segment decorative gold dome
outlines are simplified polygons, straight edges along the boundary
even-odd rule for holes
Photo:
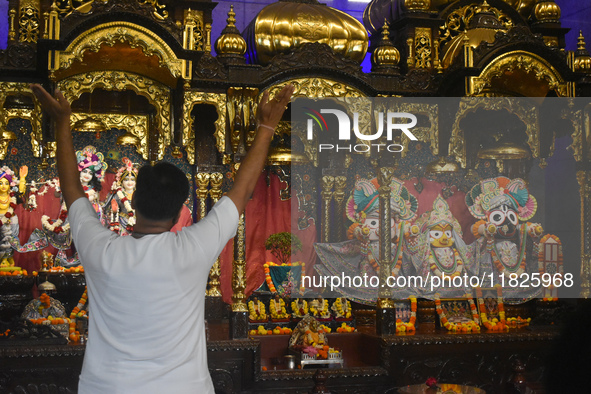
[[[555,23],[559,22],[561,14],[560,7],[552,0],[538,0],[536,3],[532,12],[532,19],[537,22],[542,23],[554,22]]]
[[[585,44],[584,37],[581,30],[578,39],[578,47],[575,53],[574,67],[574,71],[579,72],[591,73],[591,57],[586,49]]]
[[[245,37],[249,44],[247,57],[251,63],[268,64],[275,55],[288,52],[293,48],[308,43],[324,43],[329,45],[335,52],[360,63],[363,61],[368,47],[368,33],[360,22],[343,12],[319,3],[315,0],[305,1],[298,2],[282,1],[270,4],[263,8],[247,28],[245,32]]]
[[[393,45],[389,38],[389,27],[386,21],[382,30],[382,37],[372,55],[372,60],[373,66],[372,71],[378,71],[376,72],[384,71],[388,69],[395,69],[399,63],[400,59],[400,52]]]
[[[431,5],[431,0],[403,0],[403,5],[407,10],[420,11],[424,11],[429,10],[429,9]]]
[[[218,38],[215,43],[216,52],[221,58],[228,57],[243,58],[247,48],[246,42],[235,25],[236,20],[233,5],[231,5],[227,20],[227,26],[222,30],[222,34]]]

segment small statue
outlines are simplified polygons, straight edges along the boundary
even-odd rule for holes
[[[309,315],[308,304],[306,300],[304,299],[298,298],[291,302],[292,316],[295,319],[302,318]]]
[[[306,316],[297,325],[289,341],[289,348],[300,352],[307,353],[309,356],[327,359],[329,350],[326,332],[315,318],[311,316]]]
[[[14,252],[13,248],[19,251],[20,242],[18,241],[19,229],[19,223],[18,218],[14,211],[18,203],[22,203],[22,197],[26,190],[26,177],[28,173],[28,166],[21,167],[19,171],[19,178],[17,178],[12,170],[6,166],[0,167],[0,219],[1,223],[0,246],[0,267],[14,267],[15,263],[13,258]]]
[[[340,319],[351,319],[351,306],[350,302],[347,298],[343,297],[338,297],[335,301],[331,307],[331,308],[334,313],[335,318]]]
[[[266,312],[264,303],[257,298],[259,297],[255,297],[248,303],[249,317],[250,321],[267,321],[268,319]]]
[[[135,211],[131,205],[132,196],[135,190],[138,171],[137,167],[127,158],[123,158],[124,166],[120,167],[116,174],[116,178],[111,188],[112,192],[103,205],[103,210],[105,211],[106,223],[111,230],[121,235],[128,235],[132,233],[135,222]]]
[[[330,319],[330,314],[328,305],[328,301],[322,297],[318,297],[310,302],[310,311],[314,317],[324,319]]]
[[[271,319],[279,320],[282,319],[288,319],[289,317],[285,307],[285,302],[277,293],[274,299],[271,299],[269,309],[270,309]]]

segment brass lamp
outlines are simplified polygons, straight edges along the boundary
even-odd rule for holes
[[[11,131],[7,130],[4,130],[2,133],[1,141],[12,141],[17,140],[17,136]]]
[[[106,125],[101,120],[91,116],[80,120],[76,122],[73,126],[73,130],[79,132],[85,132],[102,133],[108,130]]]
[[[530,158],[530,152],[525,148],[519,145],[514,143],[506,142],[507,143],[502,143],[495,147],[482,149],[477,154],[478,159],[501,160],[515,160],[526,159]]]

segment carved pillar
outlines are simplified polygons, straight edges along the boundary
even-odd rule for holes
[[[343,214],[345,211],[345,198],[346,176],[335,176],[334,191],[335,211],[336,213],[334,222],[337,230],[333,232],[334,234],[335,241],[340,241],[346,238],[346,233],[344,229],[343,220]]]
[[[583,298],[591,298],[591,211],[591,177],[588,170],[577,171],[577,180],[580,186],[581,208],[581,291],[580,296]]]
[[[201,172],[196,175],[196,182],[197,186],[196,195],[199,201],[199,220],[203,219],[207,213],[206,201],[208,193],[208,189],[210,178],[210,174]]]
[[[390,265],[392,252],[391,247],[392,243],[391,228],[391,208],[390,204],[391,196],[391,190],[390,186],[394,169],[390,167],[382,167],[378,169],[379,197],[380,230],[379,260],[379,283],[378,298],[376,316],[376,329],[378,335],[392,335],[396,333],[394,301],[390,297],[390,292],[387,284],[387,278],[390,274]]]
[[[222,296],[220,289],[220,261],[219,255],[215,262],[210,271],[209,278],[208,289],[206,293],[207,296],[218,297]],[[219,173],[212,173],[209,178],[211,183],[211,188],[209,192],[213,204],[217,203],[221,197],[222,193],[221,189],[223,178],[223,174]]]
[[[334,176],[323,176],[322,181],[322,190],[321,194],[322,198],[322,215],[321,238],[321,242],[326,243],[330,242],[330,222],[331,216],[330,214],[331,202],[333,195]]]
[[[230,330],[232,339],[246,338],[248,333],[248,316],[245,293],[246,283],[245,239],[245,222],[244,213],[240,217],[236,236],[234,240],[234,259],[232,273],[232,287],[233,291],[232,302],[232,313]]]

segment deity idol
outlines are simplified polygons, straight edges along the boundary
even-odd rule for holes
[[[77,151],[76,154],[80,176],[80,180],[86,195],[93,206],[100,220],[104,223],[101,207],[99,203],[99,195],[105,172],[108,166],[104,160],[104,156],[92,146],[87,146],[81,151]],[[71,259],[66,256],[65,251],[70,247],[72,240],[70,234],[70,227],[67,218],[68,215],[65,201],[62,201],[59,215],[57,219],[53,220],[46,215],[42,216],[42,226],[44,235],[52,246],[59,250],[56,259],[59,265],[68,266],[74,266],[80,263],[76,253]]]
[[[419,275],[426,279],[428,276],[442,278],[446,276],[451,278],[464,275],[472,261],[472,254],[464,243],[460,224],[452,214],[447,203],[442,197],[438,195],[433,204],[433,209],[422,214],[412,227],[407,237],[407,251]],[[470,287],[457,287],[449,282],[438,281],[431,279],[423,289],[425,295],[437,293],[445,297],[462,296],[472,291]],[[431,288],[431,284],[441,284],[435,288]]]
[[[124,166],[119,168],[116,174],[116,179],[112,186],[112,192],[103,205],[107,224],[111,230],[121,235],[130,235],[135,224],[135,212],[131,205],[131,200],[135,189],[138,170],[128,158],[123,158]]]
[[[19,225],[17,216],[13,211],[25,191],[26,185],[26,177],[29,169],[25,166],[21,167],[19,171],[19,178],[17,178],[12,170],[6,166],[0,167],[0,209],[1,231],[0,251],[1,267],[14,267],[12,240],[16,240],[18,244]]]
[[[361,179],[356,182],[354,190],[347,203],[346,212],[347,217],[353,222],[348,231],[349,241],[333,244],[315,244],[320,261],[316,263],[315,268],[321,276],[341,277],[348,277],[352,279],[351,283],[342,283],[336,290],[348,298],[356,301],[370,304],[376,301],[378,292],[377,283],[379,271],[379,251],[380,231],[383,225],[380,221],[379,209],[379,200],[377,179],[369,180]],[[387,267],[389,276],[396,277],[400,275],[407,275],[414,271],[412,264],[403,257],[403,234],[408,223],[416,214],[418,207],[418,203],[415,197],[411,195],[400,180],[393,178],[390,185],[391,193],[390,201],[391,213],[390,221],[391,231],[391,261]],[[413,291],[408,287],[392,289],[394,298],[407,298]],[[352,278],[369,278],[360,284],[354,283]]]
[[[511,180],[505,177],[499,177],[485,180],[474,186],[466,196],[467,205],[472,215],[479,220],[473,227],[473,233],[478,237],[473,245],[476,264],[479,264],[479,274],[487,276],[492,273],[493,284],[503,284],[503,296],[517,302],[541,295],[542,288],[533,286],[523,287],[511,284],[510,278],[519,278],[521,274],[541,273],[545,270],[543,262],[544,258],[544,253],[539,257],[539,243],[543,230],[541,224],[526,222],[535,215],[537,203],[534,197],[529,193],[524,181],[520,179]]]

